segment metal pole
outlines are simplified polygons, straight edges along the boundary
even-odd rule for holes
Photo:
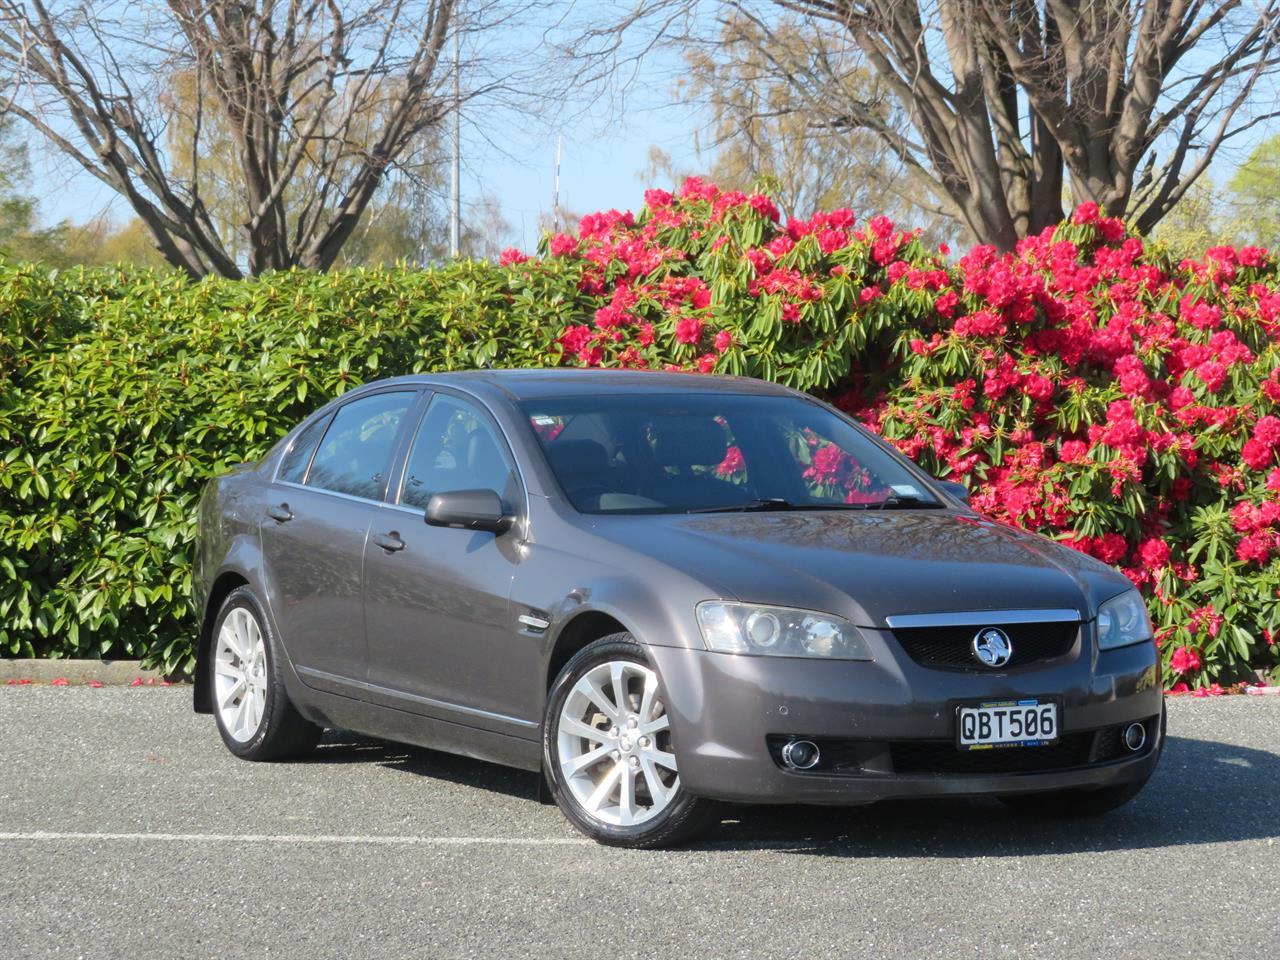
[[[559,232],[561,227],[560,204],[559,200],[560,190],[560,177],[562,136],[558,134],[555,162],[553,197],[553,231]]]
[[[453,85],[454,101],[453,124],[452,191],[452,206],[450,220],[450,250],[452,258],[457,258],[460,253],[461,212],[460,201],[460,156],[461,152],[460,131],[460,75],[459,32],[456,25],[453,34]]]

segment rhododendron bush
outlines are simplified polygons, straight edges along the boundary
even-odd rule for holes
[[[583,320],[566,325],[558,338],[564,362],[592,366],[670,368],[765,377],[822,395],[879,433],[934,474],[968,484],[976,510],[1046,535],[1122,569],[1147,597],[1171,684],[1180,689],[1253,678],[1253,668],[1277,673],[1280,575],[1280,281],[1275,258],[1263,248],[1215,248],[1196,261],[1171,262],[1090,203],[1079,207],[1069,222],[1023,241],[1011,256],[978,246],[956,260],[881,216],[862,221],[846,209],[782,223],[769,197],[724,191],[693,178],[675,196],[653,189],[639,216],[613,211],[583,218],[577,236],[554,235],[538,262],[510,251],[504,259],[518,270],[558,272],[583,296]]]
[[[583,217],[577,231],[547,237],[536,256],[507,250],[500,264],[458,263],[427,271],[402,269],[278,274],[249,281],[191,280],[167,272],[75,271],[54,275],[31,267],[0,267],[0,477],[0,648],[10,655],[139,656],[177,671],[189,667],[196,629],[189,584],[195,505],[206,478],[262,453],[314,406],[370,378],[422,370],[565,364],[743,374],[780,381],[831,400],[937,475],[967,483],[977,510],[1043,534],[1122,568],[1147,597],[1173,690],[1213,691],[1262,671],[1280,680],[1275,638],[1280,630],[1280,279],[1275,256],[1258,248],[1208,250],[1200,260],[1175,263],[1091,205],[1004,257],[982,246],[956,257],[885,218],[838,209],[783,223],[770,197],[723,191],[692,178],[675,194],[652,189],[639,213],[603,212]],[[809,454],[812,481],[865,499],[859,468],[813,440]]]

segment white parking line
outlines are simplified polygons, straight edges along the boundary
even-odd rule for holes
[[[0,841],[114,841],[137,842],[318,844],[450,846],[572,846],[593,845],[592,841],[585,838],[517,838],[474,836],[447,836],[425,837],[418,836],[356,835],[163,833],[120,833],[31,831],[27,832],[0,832]]]

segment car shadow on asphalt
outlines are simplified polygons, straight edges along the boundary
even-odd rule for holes
[[[537,800],[537,785],[534,775],[526,771],[444,752],[376,739],[345,731],[328,730],[312,757],[305,761],[334,764],[375,763],[388,769],[454,783],[521,799]]]
[[[1146,849],[1280,837],[1280,754],[1218,742],[1169,736],[1157,772],[1140,795],[1124,807],[1100,817],[1084,819],[1049,819],[1010,810],[990,798],[892,801],[865,807],[829,807],[782,805],[728,807],[720,827],[690,850],[773,850],[794,854],[840,857],[911,857],[1026,856]],[[340,731],[329,731],[310,762],[345,764],[364,762],[536,803],[536,778],[527,772],[433,750],[380,741]]]
[[[913,857],[1026,856],[1166,848],[1188,845],[1280,837],[1280,754],[1218,742],[1170,736],[1156,773],[1138,797],[1115,811],[1094,818],[1054,819],[1014,811],[989,798],[895,801],[859,808],[787,806],[753,806],[739,810],[699,847],[711,849],[777,849],[800,854],[847,857]]]

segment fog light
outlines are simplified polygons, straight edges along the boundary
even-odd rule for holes
[[[782,748],[781,755],[784,765],[792,769],[807,770],[813,768],[819,762],[820,754],[817,745],[810,741],[804,740],[793,740],[787,742]]]
[[[1126,727],[1123,734],[1124,745],[1132,752],[1137,752],[1141,750],[1145,744],[1147,734],[1143,723],[1135,722]]]

